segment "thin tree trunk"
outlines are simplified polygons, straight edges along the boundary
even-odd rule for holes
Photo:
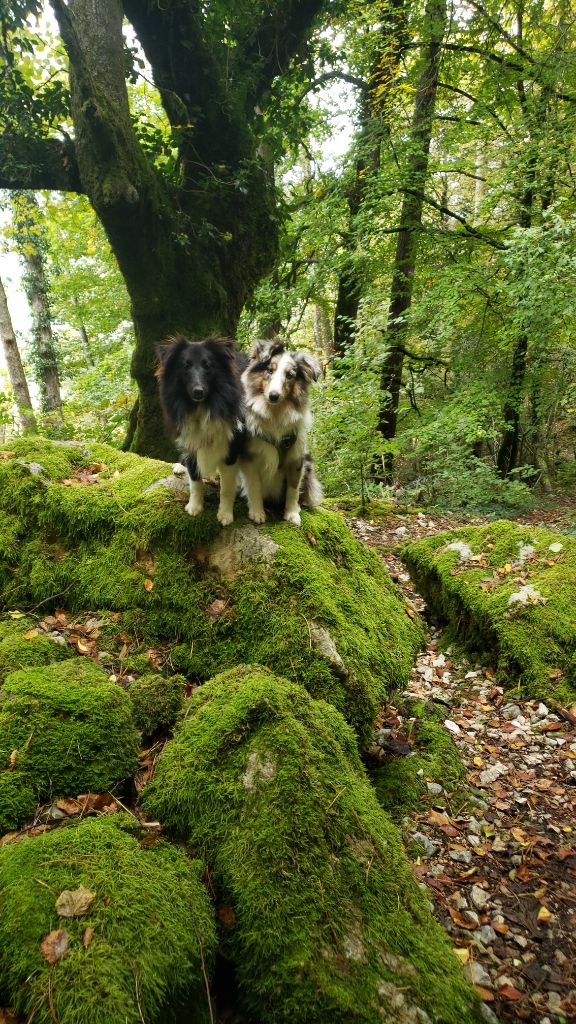
[[[382,367],[380,384],[382,396],[378,428],[386,440],[394,439],[396,433],[404,354],[403,340],[406,328],[406,314],[411,306],[419,235],[422,227],[423,194],[427,177],[432,133],[432,124],[439,78],[440,51],[446,23],[446,0],[427,0],[426,17],[428,41],[422,57],[422,67],[417,87],[406,170],[406,184],[401,208],[395,261],[392,278],[386,337],[388,351]],[[387,458],[384,473],[388,478],[392,470],[392,460]]]
[[[361,210],[371,181],[380,167],[380,152],[382,141],[389,131],[389,106],[404,51],[408,41],[404,12],[405,0],[391,0],[389,13],[380,29],[383,45],[374,62],[362,101],[360,119],[361,126],[358,142],[359,155],[357,160],[354,184],[348,194],[348,228],[343,239],[345,254],[344,264],[339,277],[334,319],[333,351],[336,356],[343,356],[354,340],[358,311],[363,289],[364,277],[358,266],[358,233],[356,220]]]
[[[13,201],[16,233],[20,257],[24,266],[24,286],[31,310],[33,322],[33,358],[35,374],[40,391],[43,412],[55,414],[62,421],[62,403],[55,345],[52,332],[48,282],[46,272],[43,230],[41,224],[41,215],[34,193],[22,192]]]
[[[91,354],[88,337],[78,298],[75,294],[72,298],[73,304],[77,311],[78,319],[78,327],[82,348],[86,362],[89,367],[94,367],[95,364]]]
[[[5,290],[0,278],[0,338],[8,372],[16,403],[20,422],[22,429],[25,433],[35,431],[36,425],[28,386],[7,302]]]

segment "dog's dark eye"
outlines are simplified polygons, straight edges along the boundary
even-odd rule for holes
[[[294,370],[287,370],[286,373],[286,378],[290,380],[294,379],[296,375]]]

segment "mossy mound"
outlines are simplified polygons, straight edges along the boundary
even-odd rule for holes
[[[90,791],[105,791],[133,773],[138,762],[138,734],[132,723],[130,699],[121,688],[109,682],[104,672],[89,659],[78,657],[59,664],[22,670],[8,675],[0,689],[0,764],[5,771],[10,767],[39,800]],[[10,793],[10,787],[0,787],[0,816],[5,822],[15,802],[3,803],[2,793]],[[8,828],[15,828],[24,818],[8,822]]]
[[[23,822],[33,818],[37,804],[35,791],[27,780],[26,775],[18,771],[0,770],[0,837],[16,828]]]
[[[423,1024],[427,1021],[461,1024],[479,1020],[477,1002],[444,935],[431,916],[427,899],[412,877],[397,831],[378,805],[358,756],[354,734],[331,704],[311,699],[303,688],[255,666],[242,666],[203,685],[191,698],[184,721],[161,755],[155,778],[144,792],[144,807],[202,853],[227,908],[223,950],[235,963],[242,1004],[250,1019],[264,1020],[269,1024],[305,1021],[309,1024],[395,1021],[399,1024]]]
[[[572,703],[576,690],[576,540],[541,528],[521,526],[505,520],[485,526],[460,529],[404,546],[402,556],[412,577],[434,613],[451,625],[454,635],[475,651],[486,652],[497,660],[500,669],[522,685],[530,695],[545,697],[553,694]]]
[[[406,815],[418,807],[427,794],[427,781],[439,783],[449,792],[464,791],[465,781],[465,770],[452,737],[441,723],[446,716],[446,709],[440,710],[422,701],[415,701],[401,709],[404,719],[411,719],[414,732],[414,744],[410,756],[400,756],[392,755],[382,763],[370,768],[370,775],[379,802],[395,821],[399,821]]]
[[[56,1021],[64,1024],[135,1024],[172,1021],[182,1004],[187,1004],[187,1021],[206,1022],[209,1016],[203,971],[210,969],[215,949],[215,928],[208,895],[201,882],[201,865],[164,842],[141,846],[142,835],[125,816],[89,820],[0,848],[0,1002],[38,1024]],[[82,885],[95,898],[80,916],[59,917],[54,902],[64,890],[75,892]],[[66,953],[52,965],[43,958],[41,945],[57,928],[67,932]]]
[[[328,512],[304,513],[301,530],[279,521],[258,529],[246,522],[244,503],[237,501],[238,528],[222,531],[215,516],[215,494],[202,515],[191,519],[183,510],[183,491],[168,465],[95,444],[89,449],[26,439],[14,443],[15,457],[0,463],[0,507],[10,513],[0,531],[0,583],[11,606],[36,605],[65,592],[68,610],[104,609],[122,612],[124,629],[139,633],[144,648],[168,640],[176,645],[171,657],[174,669],[201,680],[245,660],[262,663],[301,682],[313,695],[332,702],[365,738],[375,711],[388,689],[404,684],[423,633],[406,613],[404,603],[378,556],[355,541],[338,515]]]
[[[148,673],[142,676],[130,686],[128,692],[132,705],[132,717],[135,725],[145,737],[150,737],[161,731],[172,729],[184,706],[184,688],[186,681],[184,677],[179,675],[167,678],[160,675]]]
[[[23,616],[12,619],[7,619],[0,621],[0,682],[11,672],[27,667],[40,666],[62,661],[71,656],[71,651],[63,644],[36,630],[34,620]]]

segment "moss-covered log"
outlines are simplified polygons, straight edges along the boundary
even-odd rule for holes
[[[462,1023],[478,1020],[477,1003],[439,926],[432,919],[426,897],[413,879],[394,826],[379,807],[359,759],[354,734],[333,706],[310,698],[302,687],[253,666],[242,666],[207,683],[192,696],[185,720],[161,757],[155,778],[144,793],[144,806],[206,858],[226,911],[225,951],[235,964],[242,1003],[249,1017],[272,1024],[299,1021],[314,1024],[393,1021],[397,1024],[424,1024],[428,1021]]]
[[[201,882],[202,865],[162,841],[142,846],[143,832],[127,817],[92,819],[0,848],[0,1004],[12,1005],[16,1012],[39,1024],[57,1021],[64,1024],[168,1024],[184,1006],[187,1021],[202,1024],[210,1019],[204,973],[210,971],[215,951],[215,927],[209,897]],[[88,893],[86,910],[71,917],[60,916],[55,904],[62,891],[74,893],[82,886]]]
[[[259,662],[302,683],[312,695],[334,703],[363,738],[368,734],[374,714],[388,690],[404,683],[423,635],[420,626],[407,614],[404,602],[377,555],[355,541],[338,515],[321,511],[304,514],[302,530],[280,521],[258,529],[246,522],[243,502],[237,501],[238,528],[221,530],[210,501],[204,514],[192,519],[183,510],[184,485],[172,476],[168,464],[124,454],[105,446],[66,445],[36,440],[14,442],[14,457],[0,462],[0,509],[6,512],[0,531],[0,580],[7,608],[23,608],[43,602],[44,610],[63,602],[70,611],[109,609],[122,613],[122,625],[141,637],[143,649],[170,640],[172,668],[200,681],[244,661]]]
[[[531,695],[546,697],[553,694],[572,703],[576,692],[576,540],[544,529],[502,521],[479,527],[465,528],[406,545],[401,553],[412,577],[434,613],[451,625],[454,635],[475,651],[488,653],[498,664],[504,676],[519,682]]]

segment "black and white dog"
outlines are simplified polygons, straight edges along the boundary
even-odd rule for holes
[[[284,519],[296,525],[300,525],[300,504],[314,508],[322,499],[322,490],[307,450],[307,433],[312,421],[308,388],[320,373],[320,367],[312,355],[305,351],[289,352],[281,339],[255,341],[250,353],[250,361],[242,375],[245,394],[245,420],[247,437],[240,456],[240,468],[248,503],[250,520],[257,523],[265,522],[264,501],[284,505]]]
[[[157,374],[159,379],[161,403],[167,423],[175,438],[189,476],[190,496],[185,510],[194,517],[203,510],[204,494],[202,478],[218,472],[220,477],[220,499],[217,517],[222,526],[233,522],[233,507],[237,488],[238,460],[245,438],[243,423],[243,391],[240,374],[248,361],[246,356],[236,351],[233,340],[213,337],[192,343],[181,334],[167,340],[158,350],[159,363]]]

